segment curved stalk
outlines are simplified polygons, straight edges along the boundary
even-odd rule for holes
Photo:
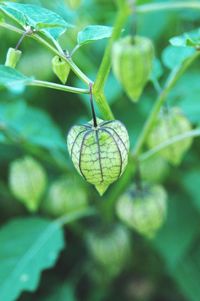
[[[186,2],[180,1],[181,2],[176,2],[160,3],[148,4],[140,5],[136,7],[136,12],[139,13],[146,13],[158,11],[172,10],[181,9],[199,9],[200,11],[200,2],[198,1],[190,1]]]

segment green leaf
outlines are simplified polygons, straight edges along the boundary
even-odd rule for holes
[[[162,54],[162,60],[165,66],[172,70],[173,69],[178,66],[180,65],[187,59],[191,56],[193,55],[196,50],[194,48],[186,47],[180,47],[180,48],[173,46],[167,46],[169,47],[165,48]]]
[[[72,284],[65,283],[60,285],[59,285],[54,288],[51,293],[41,299],[41,301],[73,301],[77,301],[76,297],[75,296],[75,290]]]
[[[198,48],[200,45],[200,29],[196,30],[190,32],[182,34],[184,35],[174,37],[170,39],[171,46],[172,45],[178,47],[193,47]]]
[[[59,252],[64,248],[64,238],[62,230],[57,223],[40,218],[24,218],[16,219],[3,226],[0,231],[0,259],[1,263],[0,268],[0,300],[9,301],[15,301],[23,290],[33,291],[37,288],[40,278],[41,273],[44,269],[53,267],[57,259]]]
[[[29,83],[34,79],[26,76],[14,69],[3,65],[0,65],[0,87],[12,88],[19,85],[25,85]]]
[[[30,26],[37,31],[41,32],[51,39],[56,39],[65,32],[68,28],[73,26],[68,23],[60,16],[52,11],[49,10],[36,5],[24,4],[17,3],[5,2],[5,4],[0,5],[0,10],[1,10],[10,17],[25,28],[26,26]]]
[[[7,130],[13,135],[19,137],[32,144],[38,146],[43,147],[50,150],[61,150],[65,151],[66,148],[64,139],[61,134],[60,130],[50,117],[50,116],[41,110],[27,106],[26,102],[20,101],[7,104],[0,104],[0,123],[3,123]]]
[[[110,38],[112,34],[113,29],[112,27],[97,25],[92,25],[85,27],[83,30],[78,33],[77,41],[79,45],[84,45],[84,44],[99,40],[106,38]]]

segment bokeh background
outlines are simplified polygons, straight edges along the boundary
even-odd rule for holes
[[[127,255],[127,262],[116,276],[108,277],[109,265],[100,268],[88,250],[87,235],[95,229],[96,224],[95,217],[86,219],[65,227],[66,247],[61,253],[54,268],[43,271],[37,290],[31,293],[24,293],[16,300],[21,301],[51,301],[55,300],[64,301],[101,301],[115,300],[140,301],[200,301],[200,196],[199,192],[200,180],[200,140],[196,139],[180,166],[173,167],[165,163],[157,177],[153,178],[153,168],[149,166],[145,175],[147,180],[162,184],[168,192],[168,212],[166,221],[153,240],[149,240],[130,230],[131,244],[131,254]],[[49,188],[58,178],[66,179],[75,177],[76,173],[71,163],[66,147],[66,133],[73,124],[87,121],[91,119],[88,96],[77,95],[40,88],[29,87],[25,89],[19,86],[18,88],[0,91],[0,118],[7,126],[7,135],[0,132],[0,221],[1,227],[13,218],[33,215],[14,197],[9,185],[9,172],[12,162],[27,155],[36,159],[46,171],[48,177],[47,188],[36,215],[54,219],[54,209],[51,213],[47,202]],[[162,84],[177,60],[178,54],[171,50],[169,38],[200,27],[200,11],[186,9],[177,11],[158,12],[135,16],[137,25],[137,33],[151,38],[155,44],[156,56],[159,60],[160,83]],[[50,1],[35,1],[19,1],[23,3],[31,3],[41,5],[56,12],[76,27],[67,31],[61,40],[63,47],[72,50],[75,45],[77,31],[90,24],[108,25],[112,27],[116,14],[116,7],[113,0],[83,0],[78,9],[71,9],[66,1],[58,0]],[[127,127],[133,147],[158,93],[149,82],[138,105],[134,105],[127,97],[111,72],[106,85],[106,96],[117,119],[121,120]],[[197,60],[176,85],[168,98],[168,105],[179,106],[195,127],[200,125],[200,106],[199,63]],[[31,39],[25,39],[21,47],[23,55],[17,69],[38,79],[59,82],[52,71],[51,65],[52,53]],[[94,81],[108,40],[104,40],[82,47],[74,56],[74,62]],[[19,39],[19,35],[0,28],[0,63],[4,64],[8,47],[14,47]],[[93,188],[80,179],[83,188],[82,196],[86,194],[85,206],[92,205],[98,208],[100,202],[107,202],[105,197],[102,201]],[[75,86],[83,86],[72,73],[67,84]],[[71,192],[72,211],[77,209],[76,201]],[[128,33],[132,23],[129,19],[124,35]],[[140,0],[138,4],[154,2]],[[57,214],[62,214],[62,209]]]

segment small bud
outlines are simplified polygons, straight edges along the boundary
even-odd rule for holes
[[[70,69],[70,65],[64,60],[58,56],[55,56],[52,60],[52,66],[53,70],[56,75],[60,80],[64,85],[67,81],[69,75]]]
[[[109,273],[110,276],[115,276],[120,273],[126,262],[129,258],[131,251],[130,235],[126,228],[121,225],[115,225],[110,228],[101,230],[96,232],[95,231],[88,233],[87,240],[88,248],[92,256],[96,262],[98,264],[105,270]]]
[[[168,140],[177,136],[185,133],[191,130],[192,127],[189,121],[181,112],[179,108],[173,108],[168,112],[163,112],[158,118],[153,129],[148,138],[148,145],[151,149],[163,143]],[[181,162],[185,153],[190,147],[192,143],[193,139],[190,137],[177,142],[168,146],[158,153],[169,162],[174,165],[179,165]]]
[[[101,195],[106,191],[110,184],[117,180],[123,173],[126,167],[128,161],[129,141],[129,137],[125,126],[119,121],[105,121],[97,119],[98,126],[94,128],[92,121],[86,125],[78,126],[73,126],[69,133],[67,138],[68,150],[75,167],[85,180],[94,185],[100,194]]]
[[[16,160],[11,163],[9,177],[9,182],[10,188],[14,196],[20,201],[31,211],[36,211],[40,204],[41,198],[45,190],[47,181],[45,172],[43,168],[37,161],[30,157],[24,157],[26,158]]]
[[[80,178],[68,176],[67,178],[62,178],[54,182],[50,187],[48,193],[47,199],[43,202],[42,207],[43,211],[53,216],[59,217],[60,216],[86,208],[88,206],[87,197],[87,192],[84,186],[80,181]]]
[[[154,55],[154,50],[153,45],[150,39],[144,37],[136,36],[134,37],[128,36],[121,39],[114,43],[113,47],[112,56],[112,60],[113,70],[116,77],[122,85],[125,91],[130,98],[133,102],[137,102],[140,97],[147,82],[150,76],[152,68]]]
[[[162,225],[166,217],[167,205],[167,195],[164,189],[160,186],[147,186],[141,191],[136,189],[136,188],[133,184],[129,190],[122,195],[118,200],[116,209],[118,217],[126,224],[131,228],[135,229],[139,233],[149,238],[153,238],[156,232]]]
[[[7,53],[5,65],[6,66],[13,68],[15,68],[17,64],[20,59],[22,52],[19,50],[17,50],[13,48],[9,48]]]

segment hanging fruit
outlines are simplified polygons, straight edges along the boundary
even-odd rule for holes
[[[15,48],[9,48],[7,53],[5,65],[6,66],[13,68],[15,68],[20,59],[21,55],[22,55],[22,51],[14,49]]]
[[[63,84],[66,84],[70,71],[70,65],[64,60],[58,56],[55,56],[52,60],[52,67],[55,74],[60,80]]]
[[[106,191],[110,184],[120,178],[124,171],[128,162],[129,142],[129,137],[126,128],[121,122],[116,120],[110,121],[105,121],[96,118],[96,115],[94,109],[92,95],[91,91],[90,97],[93,119],[93,120],[84,125],[77,125],[72,127],[68,134],[67,140],[68,150],[75,167],[82,177],[87,181],[95,186],[101,196]]]
[[[114,43],[112,54],[112,64],[114,73],[116,77],[122,85],[129,98],[134,102],[138,101],[149,78],[151,73],[152,69],[154,54],[154,48],[151,40],[145,37],[135,36],[136,37],[128,36],[122,38]]]
[[[84,185],[81,183],[80,179],[74,176],[70,175],[66,178],[59,179],[52,184],[49,189],[47,197],[43,203],[42,208],[44,212],[56,217],[57,217],[83,209],[88,206],[88,201],[87,192]]]
[[[192,127],[189,121],[181,112],[180,108],[175,107],[166,112],[166,111],[162,112],[159,116],[152,131],[151,132],[148,138],[148,146],[151,148],[157,147],[158,145],[162,144],[171,139],[177,136],[185,133],[191,130]],[[179,165],[181,162],[185,154],[190,147],[192,143],[193,139],[190,137],[169,145],[159,152],[159,154],[173,165]]]
[[[132,185],[118,200],[116,209],[118,217],[127,225],[131,228],[136,230],[139,233],[151,239],[155,235],[157,230],[161,227],[166,217],[167,205],[167,195],[163,187],[157,185],[155,186],[149,186],[145,185],[142,190],[138,190],[135,185]]]
[[[47,181],[46,174],[42,166],[36,160],[31,157],[26,156],[24,158],[16,160],[11,163],[10,167],[9,178],[9,182],[10,188],[14,196],[20,201],[31,211],[36,211],[40,204],[42,196],[46,188]]]
[[[89,251],[96,262],[98,264],[105,270],[106,270],[109,276],[116,276],[123,268],[129,258],[131,252],[131,248],[130,237],[129,233],[125,227],[119,224],[104,228],[96,232],[92,232],[88,234],[87,238],[87,242]]]

